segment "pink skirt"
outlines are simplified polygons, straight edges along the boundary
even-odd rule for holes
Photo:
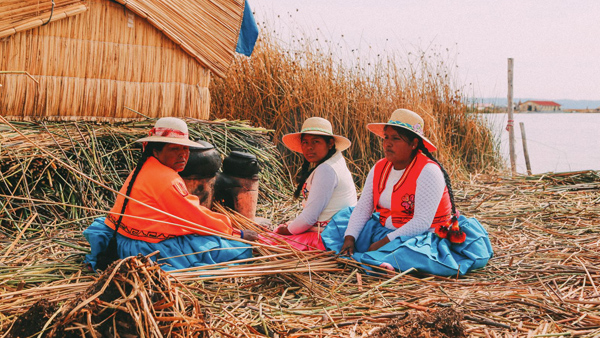
[[[284,246],[286,245],[281,241],[285,242],[297,250],[302,251],[319,250],[324,251],[325,247],[322,241],[321,236],[319,232],[310,231],[295,235],[280,235],[272,232],[263,235],[259,235],[259,241],[266,244]]]

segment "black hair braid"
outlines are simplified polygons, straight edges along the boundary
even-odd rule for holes
[[[422,139],[420,139],[418,149],[422,151],[425,155],[439,165],[444,177],[450,199],[452,211],[452,218],[456,218],[456,208],[455,204],[453,191],[450,178],[447,172],[444,168],[442,164],[438,161],[424,145]]]
[[[304,159],[304,161],[298,174],[295,179],[297,186],[295,190],[293,195],[296,200],[300,195],[301,190],[303,185],[308,177],[307,172],[308,174],[312,171],[309,169],[310,163],[308,160]]]
[[[312,168],[310,168],[310,163],[305,158],[299,173],[296,178],[297,187],[293,195],[295,199],[299,198],[301,192],[304,184],[312,172],[322,163],[326,161],[330,158],[336,153],[336,149],[335,144],[328,152],[324,158]]]
[[[130,196],[134,183],[137,177],[143,166],[149,157],[152,156],[152,150],[155,148],[151,146],[147,146],[144,151],[135,168],[125,194],[128,197]],[[125,198],[123,203],[119,217],[115,225],[115,233],[116,233],[121,223],[128,203],[129,203],[130,198]]]
[[[118,229],[122,221],[129,199],[125,197],[118,220],[115,223],[115,228],[112,236],[107,246],[104,251],[98,253],[97,258],[96,269],[104,270],[113,262],[119,259],[117,243],[117,237]],[[128,198],[130,196],[134,183],[145,162],[153,153],[154,149],[160,150],[164,147],[164,143],[148,143],[143,152],[141,157],[138,161],[135,168],[125,194]]]

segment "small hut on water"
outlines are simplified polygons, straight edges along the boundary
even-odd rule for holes
[[[210,102],[209,85],[211,76],[223,76],[233,59],[244,17],[245,0],[1,0],[0,5],[0,109],[0,114],[11,119],[60,120],[82,119],[95,120],[116,120],[142,117],[137,112],[150,117],[172,116],[208,119]]]

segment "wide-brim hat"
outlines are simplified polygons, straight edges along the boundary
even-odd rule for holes
[[[371,123],[367,125],[368,129],[375,134],[383,138],[385,137],[384,130],[385,126],[393,126],[403,128],[412,132],[422,139],[425,146],[431,153],[437,149],[435,145],[425,137],[423,132],[424,126],[424,120],[416,113],[407,109],[397,109],[392,114],[387,123]]]
[[[137,140],[134,142],[142,142],[140,143],[153,142],[166,143],[182,145],[200,149],[207,148],[203,144],[190,140],[189,137],[188,128],[186,122],[178,118],[172,117],[164,117],[157,120],[154,126],[149,132],[149,136]]]
[[[293,151],[301,153],[302,152],[301,143],[301,134],[308,134],[326,136],[330,136],[334,138],[336,149],[338,151],[343,151],[350,147],[352,141],[342,136],[333,134],[331,123],[326,119],[319,117],[310,117],[304,121],[300,132],[287,134],[282,137],[282,140],[286,147]]]

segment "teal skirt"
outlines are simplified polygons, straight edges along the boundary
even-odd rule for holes
[[[399,271],[405,271],[411,268],[415,268],[419,271],[442,276],[463,275],[470,271],[484,267],[492,256],[493,252],[487,231],[483,227],[475,218],[467,218],[461,215],[458,220],[461,228],[466,234],[466,241],[460,244],[453,244],[431,232],[412,237],[404,236],[397,238],[375,251],[367,251],[371,244],[382,239],[394,230],[383,227],[379,222],[379,214],[375,212],[365,225],[355,243],[356,250],[352,257],[355,261],[376,266],[383,266],[387,263]],[[326,248],[339,253],[344,241],[344,236],[353,208],[347,208],[342,210],[335,215],[321,234],[323,242]]]
[[[180,236],[154,243],[131,239],[117,233],[117,245],[119,257],[123,258],[140,254],[145,255],[158,251],[160,252],[151,259],[160,264],[162,269],[168,271],[196,267],[248,258],[252,257],[252,247],[244,243],[215,236],[188,235]],[[96,219],[83,233],[90,244],[91,253],[86,255],[85,262],[95,269],[98,254],[106,249],[110,239],[115,231],[104,224],[104,216]]]

